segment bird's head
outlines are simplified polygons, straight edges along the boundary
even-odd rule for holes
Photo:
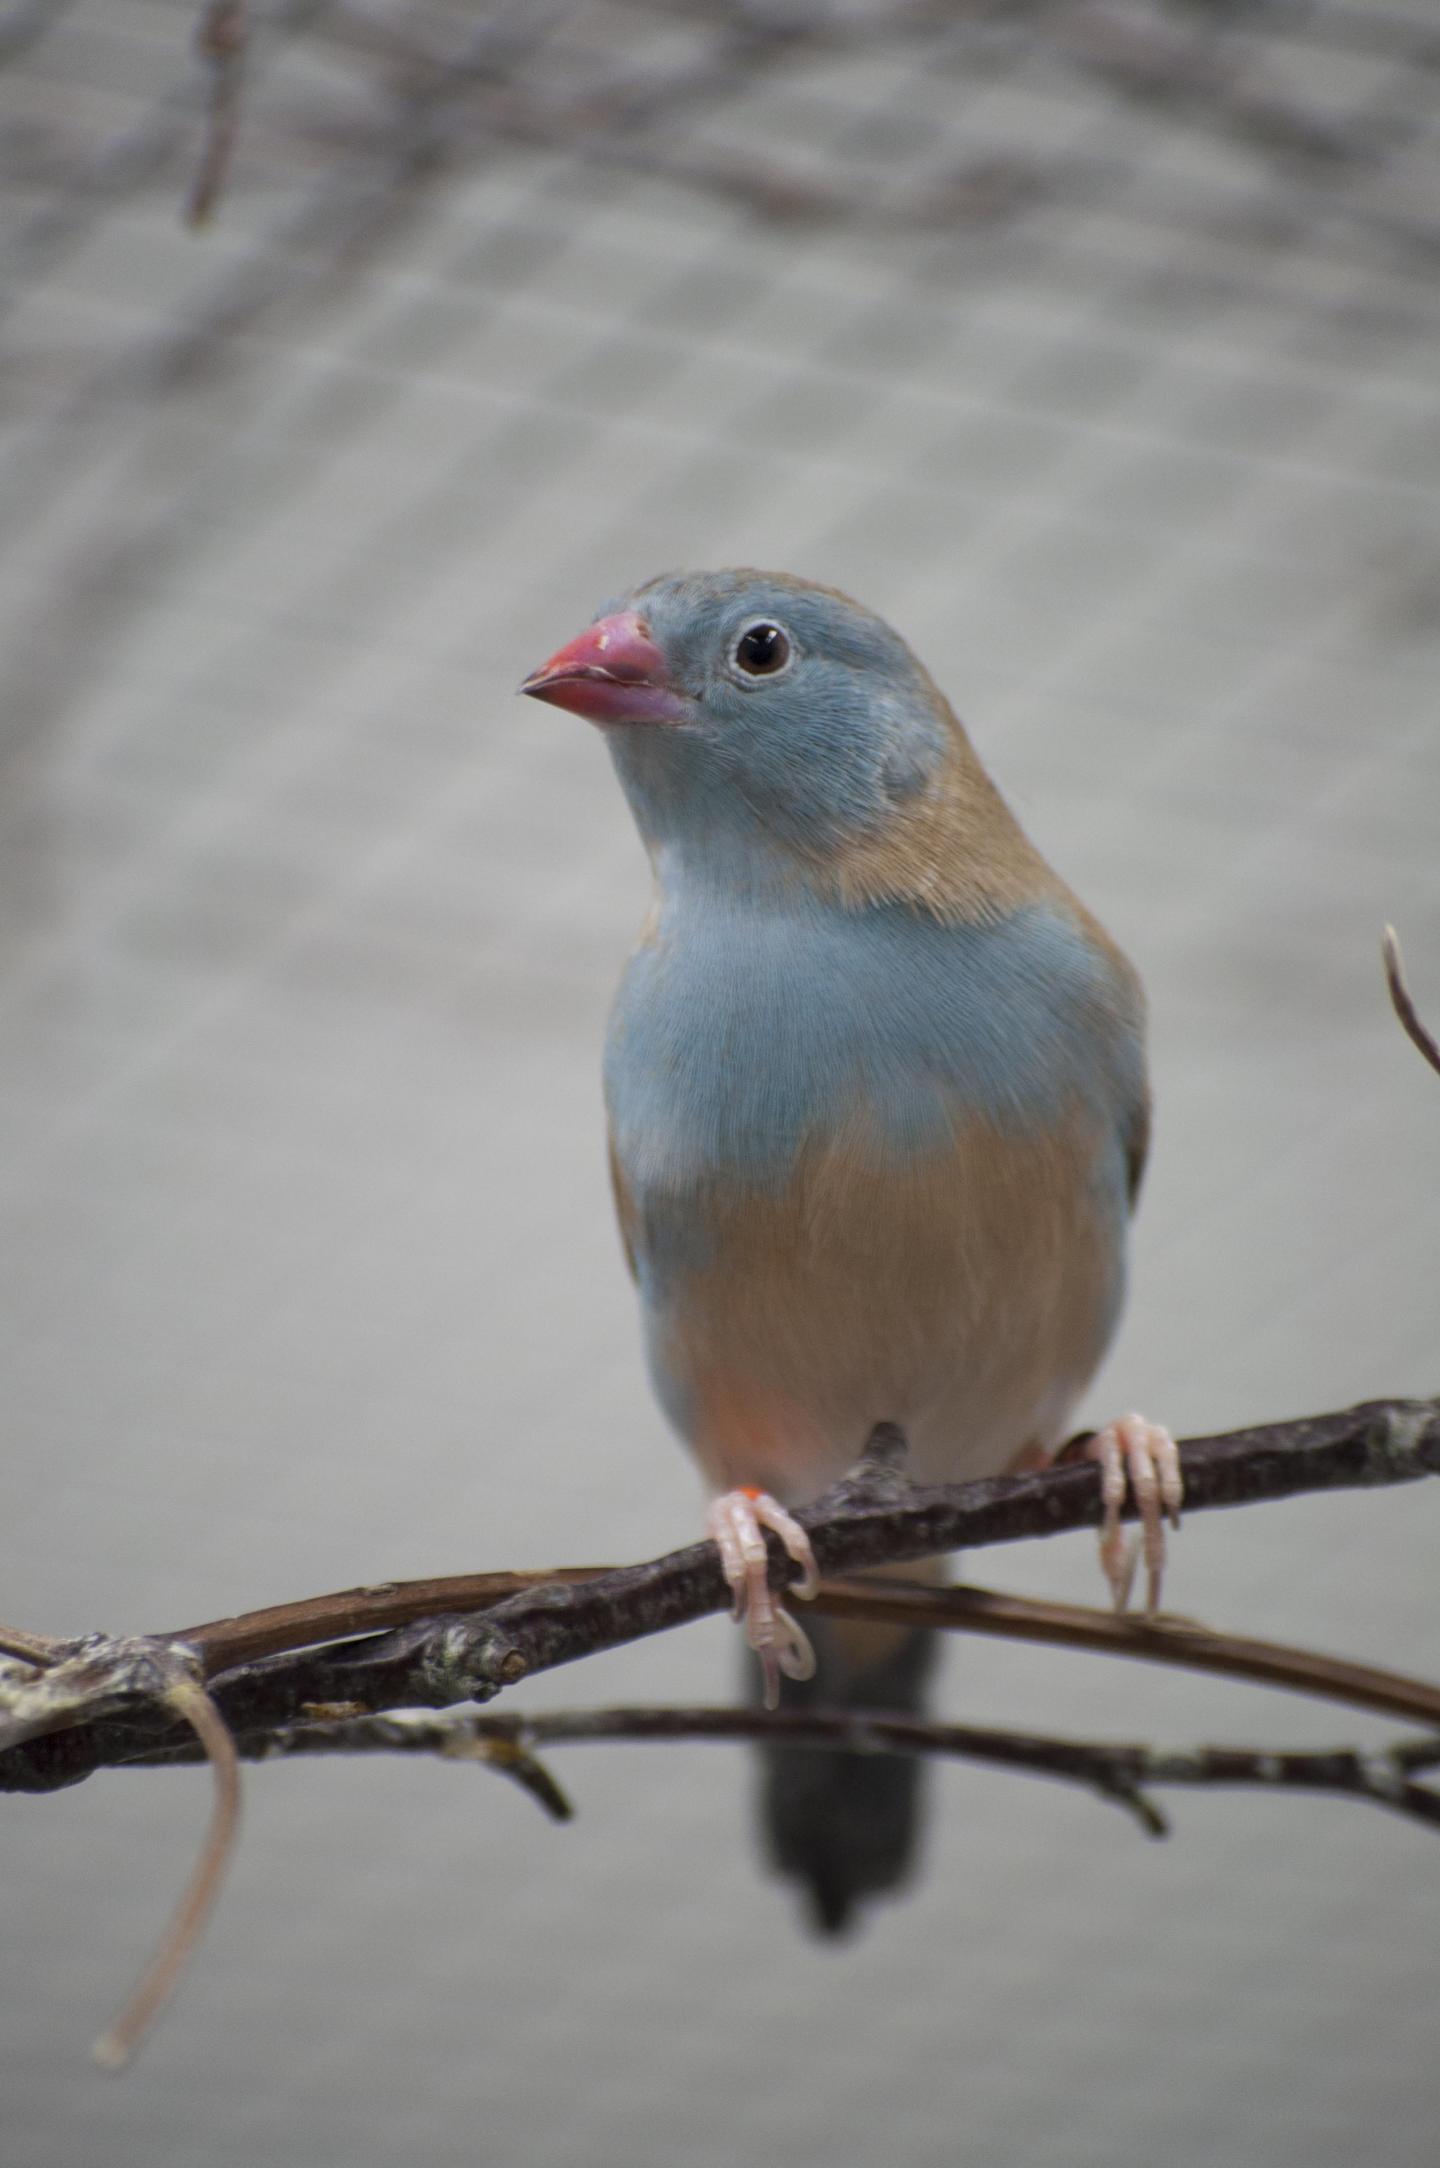
[[[960,729],[904,641],[884,622],[843,595],[789,576],[735,569],[662,575],[615,602],[523,684],[522,691],[601,725],[643,833],[653,845],[682,852],[735,847],[821,855],[880,832],[890,818],[940,777],[951,757]]]

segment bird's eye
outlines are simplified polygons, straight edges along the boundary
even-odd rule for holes
[[[785,666],[791,652],[789,637],[779,625],[768,621],[760,621],[748,627],[740,637],[735,650],[735,662],[748,675],[760,677],[774,674]]]

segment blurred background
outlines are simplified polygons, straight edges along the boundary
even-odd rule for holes
[[[9,0],[0,12],[0,1397],[6,1432],[0,1611],[33,1630],[158,1629],[370,1579],[659,1552],[697,1534],[700,1492],[649,1399],[604,1179],[597,1058],[610,989],[645,902],[647,873],[597,733],[512,691],[608,595],[665,566],[754,561],[838,583],[895,620],[948,690],[1027,827],[1143,968],[1153,1004],[1158,1125],[1125,1330],[1085,1413],[1140,1406],[1186,1433],[1438,1387],[1440,1092],[1387,1010],[1378,935],[1397,921],[1421,1008],[1440,1021],[1440,32],[1430,0],[751,4],[280,0],[253,8],[244,83],[205,68],[186,0]],[[1440,1854],[1432,1834],[1341,1802],[1183,1795],[1164,1846],[1078,1794],[962,1767],[938,1770],[924,1880],[840,1947],[814,1945],[753,1855],[745,1757],[729,1749],[613,1747],[555,1756],[580,1818],[564,1830],[474,1767],[303,1763],[252,1772],[239,1862],[181,1999],[128,2077],[102,2078],[86,2051],[158,1931],[204,1822],[203,1775],[114,1771],[57,1797],[3,1802],[0,2148],[7,2168],[511,2163],[540,2168],[1016,2162],[1027,2168],[1429,2168],[1436,2156]],[[1440,1499],[1421,1489],[1206,1516],[1178,1539],[1169,1600],[1215,1624],[1440,1675]],[[1388,1736],[1348,1711],[1082,1657],[974,1643],[950,1651],[940,1698],[955,1718],[1124,1738],[1326,1744]],[[728,1697],[737,1650],[718,1620],[526,1687],[522,1704]],[[973,1560],[977,1579],[1099,1601],[1090,1538]]]

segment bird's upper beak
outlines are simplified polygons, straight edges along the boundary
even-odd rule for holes
[[[663,655],[643,618],[631,610],[598,619],[521,684],[519,691],[575,713],[595,723],[677,723],[693,714],[693,703],[673,684]]]

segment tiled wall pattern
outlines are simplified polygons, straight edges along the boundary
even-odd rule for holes
[[[1420,1002],[1440,1019],[1440,177],[1436,24],[1428,4],[767,9],[276,5],[259,16],[234,175],[207,230],[178,223],[198,144],[192,8],[178,0],[22,0],[0,15],[0,732],[0,1397],[6,1432],[0,1613],[38,1629],[164,1626],[369,1578],[658,1551],[694,1533],[698,1493],[648,1398],[603,1180],[596,1060],[609,988],[645,897],[644,865],[594,735],[512,698],[514,684],[606,595],[665,564],[759,561],[834,580],[894,617],[937,672],[1035,835],[1142,964],[1152,995],[1159,1122],[1126,1327],[1089,1412],[1137,1403],[1191,1431],[1438,1385],[1440,1094],[1385,1007],[1378,930],[1401,925]],[[0,2154],[6,2166],[728,2168],[874,2161],[1044,2168],[1431,2168],[1439,2125],[1440,1853],[1431,1834],[1354,1805],[1180,1798],[1168,1846],[1077,1795],[947,1768],[923,1885],[843,1948],[815,1948],[752,1860],[741,1757],[636,1748],[572,1753],[572,1829],[475,1768],[296,1764],[254,1774],[240,1860],[199,1964],[141,2064],[117,2085],[84,2052],[159,1925],[205,1813],[200,1777],[114,1772],[60,1798],[5,1802],[0,1914]],[[1171,1599],[1212,1622],[1440,1675],[1440,1499],[1419,1491],[1209,1516],[1178,1539]],[[951,1654],[942,1698],[957,1717],[1123,1737],[1327,1743],[1387,1734],[1342,1709],[978,1643]],[[733,1681],[731,1636],[715,1623],[538,1683],[533,1700],[719,1696]],[[983,1561],[1003,1585],[1097,1595],[1091,1545],[1075,1539]]]

